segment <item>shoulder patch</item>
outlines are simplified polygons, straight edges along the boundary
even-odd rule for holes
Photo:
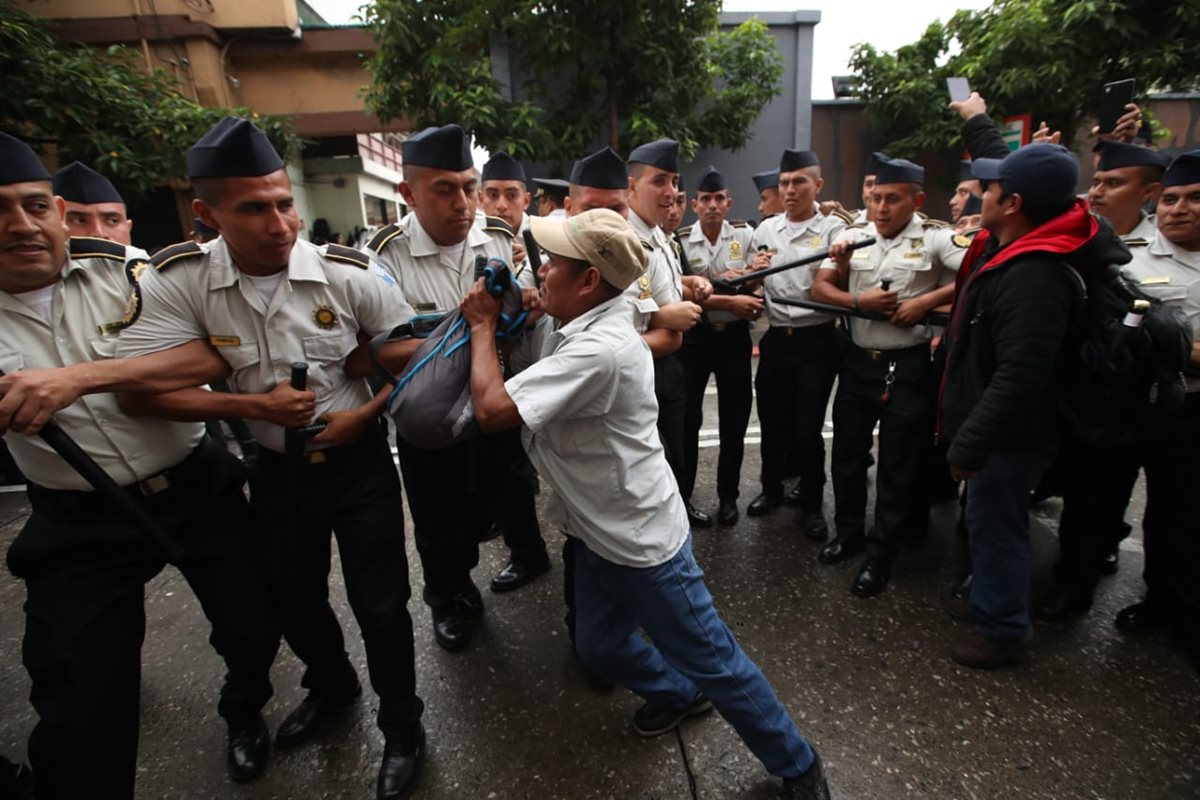
[[[1123,238],[1122,241],[1127,247],[1141,247],[1148,246],[1150,242],[1147,239],[1139,237],[1131,237],[1129,238]]]
[[[675,237],[680,239],[689,237],[691,233],[693,226],[689,225],[681,228],[678,228],[675,232]]]
[[[68,245],[69,254],[71,259],[96,258],[104,258],[123,261],[127,257],[125,245],[109,240],[90,237],[70,237]]]
[[[869,223],[865,222],[852,222],[846,226],[846,230],[855,229],[865,229]]]
[[[926,217],[922,219],[922,227],[927,230],[947,228],[951,227],[949,223],[941,220]]]
[[[127,302],[121,320],[105,323],[98,326],[102,335],[112,335],[132,325],[139,318],[142,308],[142,299],[140,294],[139,281],[140,277],[145,270],[152,268],[150,261],[142,258],[136,258],[127,262],[125,266],[125,274],[131,290],[130,296]]]
[[[378,253],[390,242],[398,236],[402,235],[404,232],[398,223],[392,223],[379,230],[365,246],[374,252]]]
[[[348,263],[363,269],[368,269],[370,266],[370,259],[368,255],[356,249],[342,245],[334,244],[327,244],[325,254],[326,258],[344,263]]]
[[[482,227],[483,230],[504,233],[510,238],[514,237],[515,233],[510,225],[506,221],[499,217],[487,216]]]
[[[831,211],[831,215],[840,219],[849,224],[853,223],[855,216],[844,209],[840,208],[836,208]]]
[[[750,227],[748,222],[746,220],[738,219],[730,221],[731,226],[735,228],[746,228]]]
[[[166,247],[155,253],[150,262],[158,271],[163,271],[173,264],[202,255],[204,251],[195,241],[187,241]]]
[[[968,236],[961,234],[955,234],[952,238],[953,244],[961,248],[966,248],[970,246],[972,241]]]

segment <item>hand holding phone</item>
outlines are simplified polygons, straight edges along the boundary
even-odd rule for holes
[[[1133,78],[1105,84],[1102,89],[1101,107],[1097,127],[1100,134],[1112,133],[1116,128],[1120,117],[1125,114],[1127,105],[1132,103],[1135,84]]]
[[[962,102],[966,100],[970,97],[971,92],[968,80],[962,77],[948,77],[946,82],[951,102]]]

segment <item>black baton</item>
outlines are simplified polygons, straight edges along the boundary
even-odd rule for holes
[[[541,284],[540,273],[541,262],[539,249],[531,230],[527,229],[522,234],[526,250],[526,254],[530,267],[533,271],[535,286],[539,289]]]
[[[765,269],[751,272],[729,280],[717,279],[713,280],[714,292],[718,294],[735,294],[741,292],[741,285],[754,281],[758,281],[768,276],[827,259],[830,253],[828,248],[806,257]],[[849,244],[847,250],[854,250],[873,245],[876,241],[874,237],[867,237],[861,240]]]
[[[890,316],[867,311],[813,301],[805,301],[769,296],[770,302],[782,305],[876,321],[891,321]],[[949,314],[945,312],[932,311],[921,322],[935,325],[944,326],[949,322]]]
[[[42,426],[37,435],[102,496],[123,512],[136,526],[158,543],[172,560],[177,561],[184,557],[183,547],[125,490],[121,487],[66,432],[53,421],[49,421]],[[0,369],[0,376],[6,374]]]

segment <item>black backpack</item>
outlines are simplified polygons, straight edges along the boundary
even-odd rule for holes
[[[1084,298],[1081,324],[1065,365],[1061,411],[1069,433],[1085,442],[1128,439],[1139,419],[1175,411],[1183,404],[1185,389],[1184,373],[1192,350],[1192,332],[1185,314],[1178,306],[1163,303],[1144,292],[1121,273],[1119,265],[1111,264],[1090,270],[1071,269],[1078,281]]]

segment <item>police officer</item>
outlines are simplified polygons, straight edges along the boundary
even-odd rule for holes
[[[661,226],[667,219],[678,192],[678,141],[663,138],[635,148],[629,155],[629,222],[633,229],[662,261],[672,277],[673,290],[670,299],[653,297],[660,309],[654,314],[674,318],[676,308],[682,310],[684,317],[682,326],[669,321],[663,324],[681,332],[694,326],[699,317],[699,308],[690,302],[684,307],[682,301],[704,300],[711,291],[711,284],[688,282],[688,292],[685,297],[682,268],[668,237]],[[685,379],[682,366],[673,351],[655,356],[656,394],[659,404],[659,429],[673,474],[680,485],[684,483],[685,453],[684,418],[686,411]],[[702,527],[712,526],[711,516],[689,507],[689,515],[693,524]],[[707,286],[698,296],[692,293],[692,285]],[[652,264],[647,270],[647,274],[659,268]],[[638,287],[639,298],[643,291]]]
[[[109,180],[80,162],[75,161],[57,171],[52,177],[53,192],[66,201],[66,221],[70,235],[106,239],[127,245],[131,244],[131,232],[133,221],[127,217],[126,203]]]
[[[717,476],[718,523],[727,527],[736,523],[739,515],[737,504],[745,436],[752,406],[750,326],[759,318],[763,307],[761,298],[749,295],[712,295],[704,302],[705,316],[695,328],[685,334],[679,356],[686,377],[685,464],[680,493],[689,508],[697,474],[699,433],[703,417],[704,392],[711,374],[717,378],[719,449]],[[700,221],[679,231],[686,273],[713,279],[747,269],[753,231],[745,222],[731,224],[725,219],[733,204],[723,174],[710,166],[699,182],[691,207]]]
[[[1114,231],[1125,240],[1127,244],[1148,242],[1156,237],[1157,228],[1153,214],[1145,214],[1144,208],[1155,201],[1162,188],[1162,178],[1169,161],[1166,156],[1149,148],[1111,140],[1101,140],[1099,159],[1088,194],[1088,201],[1094,212],[1108,220]]]
[[[537,215],[551,217],[565,217],[564,202],[571,186],[567,181],[559,179],[544,179],[534,178],[533,182],[537,188],[534,193]]]
[[[959,166],[959,180],[954,194],[949,201],[950,217],[950,222],[956,226],[965,213],[966,207],[971,198],[976,198],[981,203],[982,188],[979,180],[973,177],[971,173],[971,160],[961,160]],[[979,210],[973,213],[979,214]]]
[[[169,561],[168,552],[109,498],[98,492],[33,433],[56,411],[55,420],[184,553],[171,559],[187,580],[212,625],[210,640],[228,669],[217,710],[229,726],[227,766],[234,781],[253,780],[265,766],[269,742],[260,711],[273,692],[268,673],[279,643],[279,626],[260,570],[248,549],[249,514],[242,491],[245,476],[237,460],[205,436],[203,424],[134,419],[121,412],[111,391],[136,385],[172,390],[188,383],[168,380],[162,367],[170,363],[197,376],[221,374],[224,364],[202,342],[170,351],[151,364],[112,360],[121,333],[139,309],[132,282],[148,262],[112,240],[65,238],[64,203],[52,195],[50,176],[26,144],[0,133],[0,370],[0,429],[29,482],[30,517],[8,551],[8,566],[26,584],[24,659],[32,684],[31,698],[39,719],[28,744],[40,798],[134,797],[139,709],[140,651],[145,632],[144,589]],[[299,411],[311,410],[311,401],[300,399]]]
[[[1145,469],[1147,500],[1143,523],[1146,560],[1144,576],[1148,588],[1144,600],[1119,612],[1115,625],[1125,632],[1140,633],[1170,626],[1176,640],[1200,667],[1200,594],[1196,579],[1200,572],[1200,545],[1192,499],[1200,477],[1200,466],[1194,456],[1200,446],[1200,149],[1178,156],[1166,170],[1156,208],[1157,231],[1149,243],[1130,246],[1134,259],[1122,269],[1141,289],[1161,301],[1178,306],[1187,314],[1195,338],[1186,379],[1186,398],[1180,411],[1166,418],[1152,418],[1135,433],[1136,462],[1126,476],[1131,485],[1136,478],[1136,464]]]
[[[477,255],[512,261],[512,229],[501,220],[475,225],[477,186],[468,137],[459,125],[426,128],[403,142],[404,178],[399,189],[412,212],[399,222],[381,229],[366,247],[378,270],[390,278],[418,314],[444,315],[458,308],[474,281],[474,264]],[[486,481],[488,471],[482,467],[490,452],[485,438],[437,450],[416,447],[398,437],[397,446],[425,580],[424,599],[431,611],[435,639],[442,648],[458,652],[469,644],[470,624],[483,614],[482,596],[469,575],[479,559],[478,545],[496,515],[503,483]]]
[[[849,228],[837,239],[812,288],[814,300],[886,317],[882,320],[849,318],[850,345],[840,371],[833,411],[834,432],[832,461],[837,535],[819,554],[824,563],[838,563],[866,549],[867,558],[850,588],[856,596],[870,597],[886,589],[898,539],[922,537],[928,522],[928,495],[920,485],[921,457],[933,432],[933,373],[930,360],[931,327],[924,321],[930,311],[952,300],[954,275],[970,241],[938,222],[922,220],[917,214],[924,201],[924,168],[908,161],[875,154],[876,173],[870,199],[873,222]],[[866,478],[875,424],[880,425],[874,524],[866,529]],[[872,235],[876,244],[851,252],[844,245]]]
[[[779,170],[776,169],[753,174],[752,178],[759,196],[760,201],[758,206],[759,220],[760,225],[767,219],[778,214],[783,213],[784,209],[783,201],[779,191]]]
[[[492,580],[491,589],[498,593],[516,590],[548,571],[550,563],[536,513],[537,476],[521,444],[516,430],[488,436],[488,452],[496,458],[490,464],[489,475],[505,475],[499,516],[492,528],[499,527],[511,554],[508,563]],[[481,192],[482,206],[487,217],[505,222],[517,235],[512,238],[512,263],[515,276],[523,287],[533,289],[536,285],[519,233],[527,227],[529,218],[526,213],[530,200],[524,167],[505,152],[499,150],[485,163],[481,176]]]
[[[832,314],[782,305],[775,298],[809,301],[819,262],[768,276],[764,281],[769,328],[759,344],[760,361],[756,379],[756,394],[762,434],[762,490],[746,510],[750,517],[768,514],[785,501],[783,482],[790,450],[799,469],[800,479],[788,500],[801,508],[801,529],[813,540],[824,541],[828,531],[822,508],[825,474],[824,418],[841,351]],[[757,267],[777,265],[802,258],[826,249],[845,227],[844,217],[835,214],[821,215],[816,200],[823,185],[818,156],[810,151],[786,149],[781,157],[779,183],[786,213],[768,219],[756,229],[752,242]]]
[[[331,244],[319,247],[298,239],[300,225],[285,165],[262,132],[247,120],[228,116],[210,130],[187,153],[188,173],[197,197],[192,209],[222,236],[206,246],[188,242],[158,252],[142,282],[143,305],[139,318],[125,332],[118,351],[126,357],[154,353],[198,339],[210,342],[232,369],[228,394],[193,389],[175,395],[126,397],[125,402],[140,413],[176,416],[245,416],[262,449],[250,476],[251,504],[259,523],[257,532],[283,621],[285,639],[306,667],[303,683],[310,693],[279,727],[277,745],[291,748],[312,739],[329,719],[355,705],[362,688],[346,653],[342,631],[328,600],[331,531],[336,536],[349,603],[362,633],[372,685],[379,696],[378,724],[386,739],[377,785],[379,798],[408,797],[415,788],[423,755],[422,701],[415,693],[415,664],[400,486],[379,414],[387,392],[373,396],[365,380],[346,375],[347,358],[360,339],[388,332],[412,315],[397,291],[369,269],[369,259],[358,250]],[[308,385],[315,394],[317,419],[327,427],[293,450],[286,428],[254,412],[266,395],[291,393],[289,367],[298,361],[308,363]]]

